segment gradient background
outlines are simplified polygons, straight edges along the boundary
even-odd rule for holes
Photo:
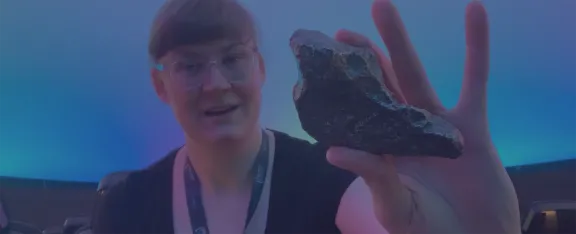
[[[162,0],[110,0],[4,1],[0,1],[0,176],[7,176],[84,181],[96,181],[110,171],[141,168],[160,158],[171,149],[183,143],[183,137],[169,109],[158,101],[150,84],[146,46],[149,26],[155,12],[161,4]],[[489,100],[489,114],[494,141],[506,166],[529,164],[576,157],[576,0],[509,0],[505,1],[485,1],[490,16],[492,40],[492,60]],[[260,27],[269,78],[264,90],[262,122],[267,126],[301,137],[308,138],[300,127],[291,98],[291,88],[297,77],[296,65],[287,45],[290,34],[297,28],[319,29],[332,35],[338,28],[349,28],[365,34],[382,45],[370,17],[370,1],[297,0],[283,1],[245,0],[247,6],[256,16]],[[432,82],[445,104],[452,107],[457,101],[463,70],[464,48],[464,14],[466,0],[395,0]]]

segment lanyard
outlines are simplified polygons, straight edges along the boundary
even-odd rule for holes
[[[209,230],[207,226],[207,220],[201,196],[201,186],[195,171],[190,163],[186,162],[184,177],[186,195],[189,214],[191,223],[194,230],[193,234],[210,234]],[[260,148],[250,172],[253,177],[252,191],[245,224],[245,228],[247,227],[251,219],[254,214],[262,193],[268,167],[268,155],[269,151],[267,134],[263,130],[262,135],[262,142]]]

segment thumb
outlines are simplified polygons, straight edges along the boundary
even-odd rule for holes
[[[327,154],[327,160],[333,165],[349,171],[356,174],[362,178],[371,191],[375,210],[376,217],[381,224],[391,233],[405,233],[409,227],[412,220],[413,212],[413,200],[410,192],[401,182],[393,162],[394,158],[390,155],[383,156],[375,155],[366,152],[342,147],[329,147]]]
[[[327,159],[330,164],[358,175],[362,177],[366,180],[375,179],[379,180],[397,178],[396,170],[393,161],[393,156],[381,156],[358,150],[342,147],[330,147],[327,152]]]

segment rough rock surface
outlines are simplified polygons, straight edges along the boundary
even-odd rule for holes
[[[459,131],[447,121],[424,110],[397,102],[385,86],[383,80],[383,73],[379,65],[377,56],[371,49],[355,47],[338,42],[321,32],[299,29],[290,38],[290,46],[297,60],[300,77],[292,92],[302,127],[311,136],[322,144],[334,146],[343,146],[380,155],[387,154],[398,156],[430,156],[450,158],[458,158],[462,153],[463,144]]]

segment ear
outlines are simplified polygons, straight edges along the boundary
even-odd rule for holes
[[[169,103],[169,100],[166,89],[164,79],[162,79],[162,75],[161,72],[154,68],[151,68],[151,80],[156,93],[160,100],[165,103]]]

